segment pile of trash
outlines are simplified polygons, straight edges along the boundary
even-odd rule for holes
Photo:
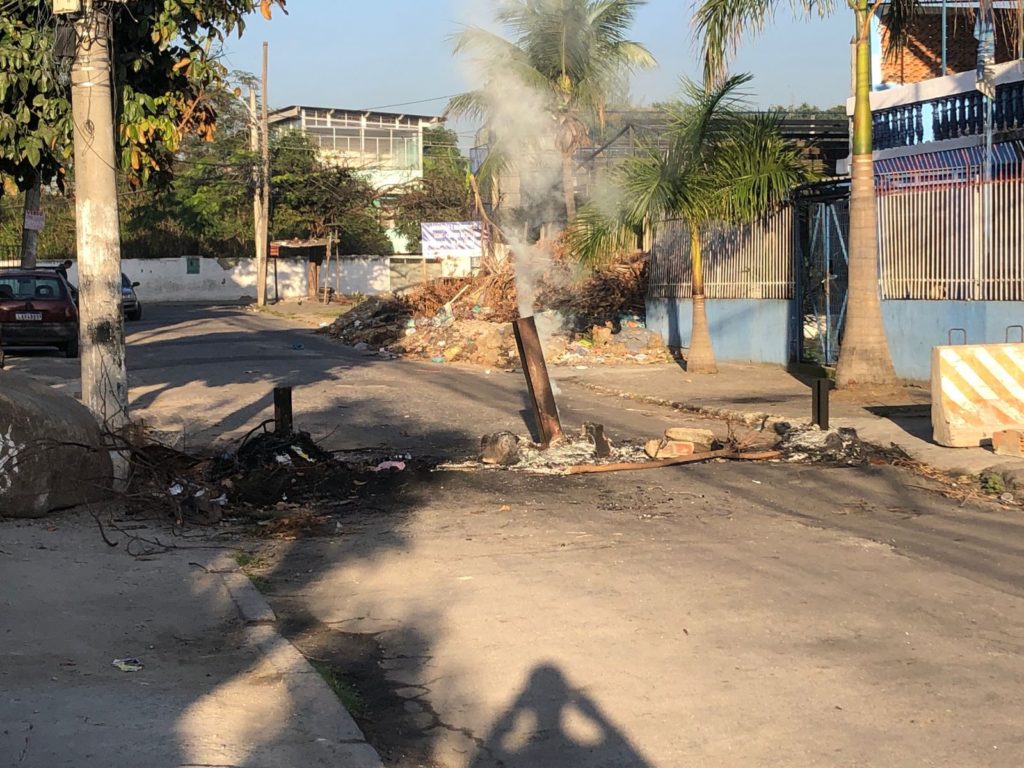
[[[907,461],[910,457],[904,450],[894,444],[887,448],[864,441],[858,435],[855,429],[845,427],[823,431],[817,426],[795,425],[780,421],[774,428],[780,438],[776,448],[781,451],[787,461],[825,463],[858,466],[868,464],[886,464]]]
[[[310,506],[323,510],[340,509],[354,503],[365,492],[371,492],[392,473],[405,471],[414,464],[409,454],[394,456],[377,452],[359,452],[340,458],[322,449],[307,432],[281,434],[265,431],[245,439],[236,447],[212,456],[194,456],[159,445],[138,446],[133,451],[133,474],[130,498],[138,502],[140,514],[163,508],[169,512],[177,524],[213,525],[225,521],[244,523],[256,521],[261,525],[307,511]]]
[[[472,278],[446,278],[428,282],[402,293],[369,298],[321,330],[346,344],[372,355],[413,357],[440,363],[466,362],[490,368],[511,369],[518,365],[518,354],[510,322],[518,317],[515,280],[509,268]],[[670,362],[672,358],[661,336],[647,328],[642,314],[648,264],[643,256],[630,256],[584,278],[569,276],[566,265],[554,266],[537,299],[542,308],[535,313],[548,363],[579,366]]]

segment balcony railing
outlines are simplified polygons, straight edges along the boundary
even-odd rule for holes
[[[909,148],[911,153],[932,150],[922,145],[941,142],[956,142],[956,146],[980,143],[985,131],[985,98],[975,89],[976,73],[971,71],[878,90],[871,94],[874,150],[900,153],[900,149]],[[996,96],[993,117],[993,129],[998,139],[1020,138],[1024,131],[1024,61],[1015,61],[995,66]],[[848,114],[853,115],[854,100],[848,100]]]
[[[874,150],[881,150],[915,146],[927,142],[948,140],[981,135],[985,132],[985,107],[983,95],[977,91],[944,96],[917,103],[899,105],[873,112]],[[997,85],[992,127],[996,134],[1007,134],[1024,130],[1024,80]]]

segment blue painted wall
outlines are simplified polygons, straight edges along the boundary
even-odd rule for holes
[[[930,379],[931,347],[948,344],[948,331],[953,328],[965,328],[969,344],[1004,342],[1007,326],[1024,324],[1024,302],[982,302],[903,300],[889,300],[882,303],[885,324],[896,371],[900,377],[911,379]],[[954,343],[962,343],[963,334],[957,332],[953,338]],[[1019,331],[1011,331],[1011,340],[1019,340]]]
[[[721,362],[756,362],[786,365],[790,359],[793,319],[791,302],[787,300],[737,299],[711,299],[706,302],[709,327],[716,358]],[[650,329],[658,332],[670,347],[688,347],[692,326],[692,302],[688,299],[647,299],[647,324]]]
[[[1004,341],[1007,326],[1024,324],[1024,302],[978,302],[903,300],[883,301],[883,314],[896,372],[902,379],[929,380],[932,346],[947,344],[949,329],[965,328],[969,343],[999,343]],[[796,326],[793,304],[787,300],[721,299],[707,301],[708,322],[717,359],[721,362],[756,362],[786,365],[795,357],[794,330]],[[691,332],[692,306],[689,299],[647,299],[647,326],[662,335],[668,345],[674,347],[688,347]],[[961,344],[962,334],[956,333],[953,341]],[[1019,339],[1019,331],[1013,330],[1011,340]]]

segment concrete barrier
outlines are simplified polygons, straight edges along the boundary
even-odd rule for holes
[[[941,445],[952,447],[966,447],[977,446],[998,431],[1010,428],[1024,427],[1024,344],[963,345],[934,347],[932,354],[932,419],[934,440]]]

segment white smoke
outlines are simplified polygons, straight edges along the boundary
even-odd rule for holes
[[[534,314],[540,280],[550,267],[553,254],[551,224],[562,219],[564,211],[561,156],[557,142],[558,126],[553,116],[551,106],[552,93],[522,79],[510,63],[489,58],[486,51],[463,59],[471,87],[483,93],[490,147],[508,161],[501,178],[502,229],[509,243],[515,273],[520,315],[524,317]],[[474,10],[480,12],[478,2]]]

